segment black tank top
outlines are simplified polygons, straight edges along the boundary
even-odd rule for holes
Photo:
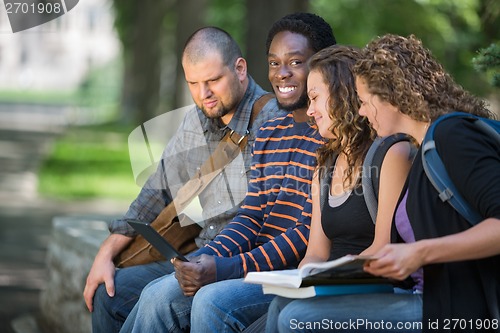
[[[336,208],[329,205],[328,195],[320,199],[324,200],[321,218],[322,227],[325,234],[332,242],[332,246],[330,256],[330,260],[335,259],[348,254],[358,254],[372,244],[374,236],[375,228],[364,199],[361,183],[359,181],[345,202]],[[328,193],[331,193],[329,188]]]

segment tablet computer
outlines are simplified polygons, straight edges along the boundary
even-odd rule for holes
[[[130,225],[158,250],[167,260],[174,258],[184,261],[190,261],[179,252],[164,238],[152,227],[149,223],[137,220],[127,220],[127,223]]]

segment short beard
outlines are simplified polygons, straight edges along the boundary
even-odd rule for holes
[[[200,107],[201,110],[206,117],[210,119],[219,119],[226,115],[230,112],[230,109],[223,106],[222,107],[214,116],[212,113],[212,115],[207,112],[206,108],[202,106],[203,107]]]
[[[288,112],[294,111],[299,109],[306,108],[308,104],[308,95],[304,94],[300,96],[300,97],[296,102],[288,105],[282,105],[277,98],[277,103],[279,108]]]

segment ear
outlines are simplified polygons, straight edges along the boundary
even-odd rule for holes
[[[247,64],[245,59],[240,57],[236,59],[235,66],[235,71],[240,81],[244,81],[247,77]]]

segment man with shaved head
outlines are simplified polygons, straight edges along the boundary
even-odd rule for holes
[[[144,286],[157,278],[174,272],[171,262],[159,262],[115,270],[113,259],[131,243],[136,234],[126,221],[131,219],[152,222],[175,196],[172,179],[185,183],[191,178],[229,131],[234,131],[242,136],[247,135],[248,142],[242,153],[244,165],[232,163],[198,196],[203,209],[204,226],[195,242],[200,247],[211,241],[234,216],[244,197],[247,187],[246,171],[250,169],[251,150],[258,130],[264,122],[281,114],[274,98],[267,102],[255,119],[251,122],[252,106],[266,93],[247,73],[247,65],[236,42],[227,32],[211,26],[196,31],[186,43],[182,58],[182,64],[189,89],[195,105],[186,115],[175,135],[168,143],[156,171],[148,180],[124,217],[111,223],[109,236],[100,247],[88,276],[84,292],[84,298],[88,308],[92,313],[93,333],[107,333],[118,332],[138,299]]]
[[[182,58],[182,64],[185,71],[185,76],[192,96],[195,102],[207,117],[221,119],[226,125],[231,119],[248,86],[249,81],[246,71],[246,62],[243,58],[239,48],[229,35],[223,34],[216,28],[206,28],[198,31],[189,38],[185,46]]]

